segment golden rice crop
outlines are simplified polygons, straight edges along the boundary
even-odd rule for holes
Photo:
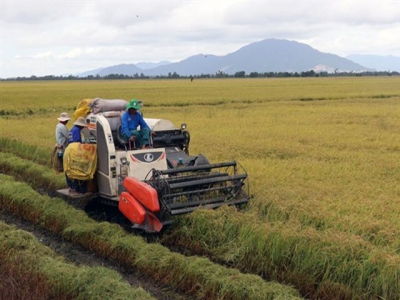
[[[330,232],[337,232],[339,236],[351,236],[369,245],[374,253],[386,252],[397,261],[397,253],[400,246],[399,230],[400,198],[399,176],[400,166],[400,138],[400,106],[399,77],[356,77],[348,78],[244,79],[196,80],[146,80],[13,83],[0,82],[1,104],[0,137],[8,138],[49,149],[53,146],[56,119],[61,111],[65,110],[72,114],[75,106],[81,99],[98,97],[123,99],[138,98],[144,101],[144,117],[171,119],[177,125],[185,121],[191,134],[190,154],[204,153],[212,162],[237,160],[248,170],[252,196],[248,209],[250,223],[254,217],[268,226],[277,223],[292,224],[289,228],[296,237],[296,228],[315,230],[328,237]],[[315,267],[323,262],[315,261]],[[326,282],[327,287],[335,284]]]

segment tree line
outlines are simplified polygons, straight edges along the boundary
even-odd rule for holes
[[[38,76],[33,75],[29,77],[20,77],[4,79],[0,78],[0,81],[24,81],[47,80],[92,80],[135,79],[182,79],[187,78],[192,81],[196,78],[279,78],[302,77],[325,77],[346,76],[350,77],[371,76],[398,76],[400,73],[396,71],[383,71],[353,72],[336,72],[332,73],[324,72],[315,72],[313,69],[308,71],[300,72],[251,72],[248,74],[244,71],[240,71],[233,74],[229,74],[219,71],[214,74],[205,74],[184,76],[172,71],[167,75],[147,76],[142,73],[140,74],[137,73],[133,75],[117,74],[109,74],[104,76],[96,75],[89,75],[84,77],[71,75],[67,76],[56,76],[54,75]]]

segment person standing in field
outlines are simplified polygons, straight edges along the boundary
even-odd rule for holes
[[[121,131],[120,133],[123,138],[131,142],[135,142],[137,148],[141,148],[143,149],[150,146],[150,139],[151,129],[144,120],[142,115],[137,111],[141,109],[140,101],[133,99],[126,105],[126,110],[123,114],[121,118]],[[140,125],[140,130],[137,129]]]
[[[59,118],[57,118],[59,122],[56,126],[56,139],[57,155],[59,163],[58,166],[58,171],[63,172],[63,155],[65,150],[68,145],[69,133],[68,129],[66,126],[68,122],[70,119],[67,112],[62,112]]]

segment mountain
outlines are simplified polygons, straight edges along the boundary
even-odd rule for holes
[[[92,70],[77,74],[77,76],[81,77],[94,76],[96,75],[104,69],[102,68],[97,68],[99,69]],[[70,73],[69,75],[71,75]]]
[[[345,58],[332,54],[324,53],[320,52],[305,44],[292,41],[273,39],[269,39],[247,45],[234,52],[224,56],[204,55],[198,55],[190,57],[180,62],[147,70],[145,74],[152,75],[166,75],[170,72],[175,72],[181,75],[185,75],[214,74],[219,71],[229,74],[234,74],[237,72],[244,71],[248,74],[252,72],[300,72],[312,70],[333,72],[336,71],[358,72],[370,70]]]
[[[347,56],[347,58],[355,62],[363,65],[367,67],[375,69],[378,71],[395,71],[400,72],[400,57],[393,56],[365,55],[357,54],[354,54]]]
[[[122,64],[101,68],[80,73],[76,76],[82,77],[93,76],[106,76],[112,74],[121,74],[130,76],[134,76],[136,74],[140,75],[140,74],[144,73],[144,70],[149,69],[156,68],[156,67],[170,64],[170,62],[166,61],[156,63],[150,62],[143,62],[136,64]]]
[[[159,66],[166,65],[170,64],[172,62],[166,61],[162,61],[160,62],[155,63],[153,62],[141,62],[136,64],[137,67],[143,70],[154,68]]]
[[[138,74],[143,73],[143,70],[137,67],[136,65],[132,64],[119,64],[121,65],[117,65],[105,68],[98,72],[97,74],[101,76],[105,76],[111,74],[121,74],[131,76]]]
[[[189,57],[181,61],[173,63],[168,63],[150,68],[143,68],[143,63],[126,65],[126,64],[109,67],[102,69],[95,74],[90,74],[104,76],[110,74],[119,74],[132,75],[142,73],[147,76],[166,76],[175,72],[181,76],[185,76],[207,74],[215,74],[218,72],[223,72],[230,75],[243,71],[247,74],[254,72],[262,73],[267,72],[301,72],[313,70],[317,72],[321,71],[334,72],[353,72],[372,71],[372,70],[345,58],[332,54],[321,52],[305,44],[292,41],[276,39],[266,39],[261,41],[252,43],[241,48],[236,51],[223,56],[218,56],[210,54],[200,54]],[[137,67],[142,64],[142,68]]]

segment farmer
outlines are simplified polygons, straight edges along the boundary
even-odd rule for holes
[[[140,101],[133,99],[126,105],[126,110],[123,114],[121,118],[121,130],[120,135],[125,139],[135,143],[136,148],[142,148],[142,149],[150,147],[150,134],[153,134],[150,128],[144,120],[141,114],[137,111],[141,109]],[[137,129],[140,125],[140,130]]]
[[[63,173],[63,155],[65,150],[68,145],[69,132],[67,127],[66,126],[66,125],[70,119],[68,115],[68,113],[64,112],[62,113],[61,113],[59,118],[57,118],[59,122],[56,126],[56,140],[57,154],[59,163],[58,166],[58,170]]]
[[[77,142],[82,143],[81,130],[87,126],[86,122],[84,117],[80,117],[73,123],[74,125],[69,133],[68,142],[69,144],[75,142]]]
[[[69,133],[69,135],[68,144],[75,143],[82,143],[81,130],[87,126],[86,122],[84,117],[80,117],[73,123],[74,125]],[[87,191],[87,181],[85,180],[81,180],[70,178],[66,175],[66,180],[71,193],[76,192],[76,193],[85,194]]]

